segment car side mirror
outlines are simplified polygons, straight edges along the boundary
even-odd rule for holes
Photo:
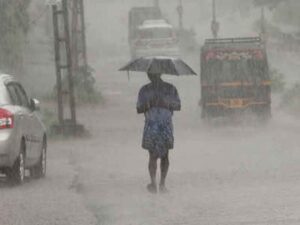
[[[40,102],[36,99],[31,99],[30,102],[30,107],[32,110],[33,111],[40,111]]]

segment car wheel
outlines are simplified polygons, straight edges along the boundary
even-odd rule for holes
[[[30,169],[30,173],[31,177],[38,178],[40,178],[45,177],[46,173],[46,164],[47,158],[46,143],[44,143],[42,147],[41,154],[39,161],[37,165]]]
[[[12,168],[9,170],[8,175],[9,180],[14,184],[21,184],[24,182],[25,178],[25,156],[23,148],[22,148],[20,153]]]

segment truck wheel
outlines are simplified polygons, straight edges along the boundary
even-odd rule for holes
[[[9,180],[14,184],[15,184],[19,185],[23,183],[25,179],[25,160],[24,147],[21,147],[21,150],[19,155],[12,168],[9,170],[8,175]]]
[[[42,147],[41,154],[38,164],[34,166],[34,167],[30,169],[30,176],[37,179],[45,177],[46,173],[46,164],[47,158],[46,143],[44,143]]]

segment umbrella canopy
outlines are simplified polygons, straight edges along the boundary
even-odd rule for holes
[[[156,56],[158,57],[142,57],[134,60],[130,62],[125,66],[120,69],[120,71],[129,71],[144,72],[154,74],[161,74],[178,75],[176,76],[183,75],[196,75],[196,74],[185,62],[178,58],[172,57],[160,57]]]

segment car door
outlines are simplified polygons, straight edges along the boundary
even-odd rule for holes
[[[13,114],[14,127],[13,138],[13,142],[11,146],[11,153],[13,158],[17,157],[19,153],[21,139],[24,133],[24,127],[26,127],[25,121],[23,116],[22,107],[20,107],[21,102],[20,104],[14,85],[11,83],[5,83],[6,88],[8,92],[10,101],[9,108],[10,112],[14,113]]]
[[[21,97],[17,87],[17,83],[15,82],[11,82],[6,84],[6,86],[13,104],[14,106],[14,116],[17,123],[15,129],[17,129],[18,136],[19,140],[16,139],[15,141],[21,141],[22,136],[26,137],[25,138],[26,150],[26,164],[28,164],[29,163],[31,158],[33,158],[33,153],[31,150],[31,143],[28,138],[30,135],[30,119],[28,116],[28,108],[27,108],[23,106],[24,104]]]
[[[41,124],[35,112],[31,107],[29,100],[25,91],[21,84],[16,84],[16,88],[18,95],[20,98],[23,107],[26,112],[26,116],[28,124],[28,129],[29,129],[27,138],[30,146],[30,152],[31,150],[30,156],[33,158],[29,159],[34,163],[37,162],[40,156],[41,152],[41,148],[43,135],[42,128]]]
[[[29,165],[36,162],[37,158],[39,157],[37,151],[37,147],[39,140],[35,137],[33,120],[34,114],[30,106],[26,93],[23,88],[19,83],[14,83],[14,85],[22,110],[23,117],[25,121],[24,124],[26,124],[26,129],[25,127],[24,133],[26,141],[26,150],[28,162]]]

